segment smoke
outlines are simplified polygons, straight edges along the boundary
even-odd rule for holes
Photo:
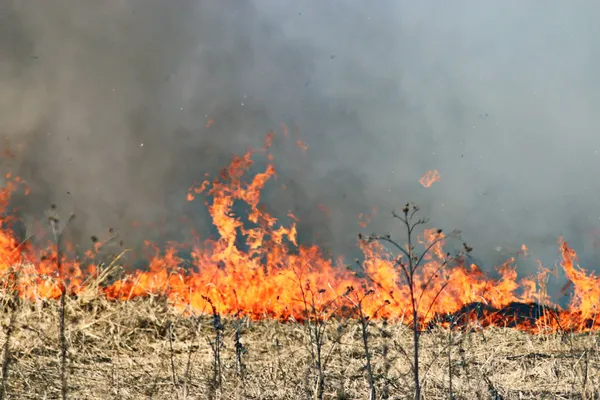
[[[277,216],[292,210],[302,221],[299,226],[303,241],[317,240],[335,252],[348,254],[355,242],[359,214],[379,210],[369,229],[396,234],[401,232],[388,213],[408,201],[418,202],[435,227],[460,230],[485,264],[498,264],[525,242],[543,262],[552,264],[557,254],[556,238],[563,234],[591,262],[595,261],[587,231],[600,224],[597,202],[600,186],[595,176],[600,164],[600,137],[597,133],[600,85],[596,78],[600,56],[595,42],[600,33],[595,17],[600,5],[594,1],[529,3],[512,0],[492,4],[472,1],[383,1],[372,3],[353,1],[213,1],[109,0],[101,2],[57,0],[4,1],[0,31],[0,134],[24,146],[18,171],[33,185],[33,192],[23,202],[32,214],[51,203],[78,214],[81,233],[116,227],[128,238],[139,238],[127,228],[134,221],[161,223],[170,233],[182,231],[179,216],[201,212],[185,203],[185,191],[192,182],[223,167],[234,153],[260,145],[265,132],[286,123],[310,147],[306,153],[282,147],[275,155],[280,178],[265,195],[266,206]],[[419,185],[419,177],[432,168],[440,171],[441,181],[426,189]],[[319,211],[322,203],[330,212]]]

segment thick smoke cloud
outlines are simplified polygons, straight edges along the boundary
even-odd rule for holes
[[[590,263],[596,261],[587,231],[600,223],[597,201],[600,190],[595,174],[600,164],[600,137],[597,133],[600,85],[596,76],[599,64],[597,2],[535,2],[415,1],[211,1],[111,0],[99,2],[59,0],[4,1],[0,26],[0,133],[24,146],[19,172],[33,184],[33,194],[23,201],[32,213],[52,203],[77,213],[82,233],[116,227],[129,238],[138,237],[126,229],[132,221],[152,222],[169,221],[162,225],[172,234],[182,229],[178,217],[194,211],[184,200],[187,186],[224,166],[232,154],[260,144],[265,132],[285,124],[310,146],[306,154],[284,147],[275,152],[280,178],[265,195],[268,207],[282,217],[289,209],[302,219],[303,240],[317,240],[336,252],[350,252],[358,229],[358,213],[379,209],[370,230],[399,233],[388,213],[408,200],[419,202],[436,227],[458,228],[487,265],[500,262],[524,242],[546,263],[555,261],[557,236],[566,235]],[[417,179],[429,169],[439,169],[442,181],[425,190]],[[319,203],[330,208],[329,220],[318,208]],[[216,121],[209,130],[205,126],[209,119]]]

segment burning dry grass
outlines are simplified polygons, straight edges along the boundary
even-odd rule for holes
[[[401,214],[392,214],[406,229],[407,247],[386,235],[359,235],[359,245],[365,256],[354,268],[325,257],[319,247],[298,245],[295,221],[287,226],[268,214],[260,204],[261,188],[276,174],[273,164],[250,178],[246,176],[253,164],[250,151],[232,161],[216,179],[190,188],[188,201],[203,193],[212,200],[207,205],[219,238],[209,238],[197,245],[170,244],[163,248],[149,244],[148,268],[122,276],[117,265],[119,257],[104,266],[103,246],[114,238],[112,228],[106,241],[95,239],[83,262],[73,244],[60,245],[63,226],[53,211],[48,216],[54,239],[47,247],[19,239],[13,232],[9,201],[20,180],[9,180],[0,193],[0,206],[7,216],[0,217],[0,305],[3,349],[1,398],[63,398],[90,399],[174,398],[178,399],[373,398],[410,398],[420,390],[425,398],[588,398],[600,390],[598,341],[595,333],[565,334],[565,330],[599,332],[600,279],[577,266],[576,252],[560,239],[561,266],[572,285],[573,297],[566,310],[551,307],[544,282],[550,271],[542,268],[537,278],[518,278],[514,256],[498,269],[499,279],[491,278],[466,260],[471,249],[466,243],[455,257],[444,251],[445,239],[458,239],[457,231],[447,235],[440,229],[424,229],[421,236],[413,232],[428,221],[417,216],[418,205],[405,204]],[[403,324],[385,324],[382,319],[401,319],[415,327],[435,326],[420,336]],[[460,332],[441,329],[438,317],[445,318],[443,325],[462,324]],[[233,205],[240,202],[247,206],[247,216],[238,216]],[[497,328],[513,321],[522,331]],[[475,331],[473,320],[481,325],[497,327]],[[195,312],[212,310],[214,315],[193,316]],[[189,260],[178,256],[181,249],[189,250]],[[523,332],[554,332],[550,335],[531,335]],[[419,365],[419,386],[412,365]],[[235,318],[240,313],[251,318],[253,322]],[[533,319],[524,314],[534,309],[538,312]],[[518,314],[516,319],[506,314],[509,309]],[[289,321],[281,324],[267,316]],[[380,320],[368,323],[366,315]],[[268,136],[265,153],[273,137]]]
[[[302,324],[272,321],[244,322],[232,318],[224,320],[221,352],[222,386],[220,390],[212,383],[214,354],[210,344],[215,338],[214,320],[210,317],[185,317],[168,305],[165,298],[153,297],[128,301],[108,301],[101,297],[84,296],[66,300],[69,398],[84,399],[197,399],[216,398],[283,399],[312,398],[315,389],[314,372],[311,368],[310,337]],[[600,343],[596,334],[569,334],[533,335],[510,329],[492,328],[479,331],[455,332],[437,329],[422,335],[423,395],[431,399],[448,399],[450,384],[456,398],[505,398],[594,398],[600,389]],[[7,398],[28,399],[60,398],[59,306],[57,301],[20,302],[17,307],[5,296],[2,309],[3,330],[0,339],[4,344],[11,317],[16,316],[10,341],[11,359],[7,383]],[[323,348],[325,359],[325,398],[368,398],[368,386],[360,325],[356,320],[333,320],[328,323]],[[411,398],[412,376],[406,354],[411,352],[411,331],[404,325],[379,322],[371,325],[369,343],[371,348],[378,398],[389,392],[389,398]],[[241,333],[241,346],[237,346],[244,368],[243,376],[237,373],[235,330]]]

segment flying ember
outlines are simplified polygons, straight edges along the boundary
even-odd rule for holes
[[[428,171],[421,177],[419,181],[421,185],[427,188],[431,187],[432,183],[439,182],[441,177],[440,176],[439,172],[436,170],[431,170],[429,171]]]

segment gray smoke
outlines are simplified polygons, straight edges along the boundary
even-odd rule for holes
[[[388,213],[408,201],[417,201],[435,226],[460,230],[485,265],[498,264],[525,242],[539,258],[551,265],[557,256],[556,238],[564,234],[590,262],[595,262],[588,230],[600,224],[597,202],[600,186],[595,176],[600,164],[600,137],[597,133],[600,106],[598,1],[548,2],[406,1],[216,1],[108,0],[100,2],[67,0],[4,0],[0,14],[0,132],[11,141],[24,144],[18,171],[33,185],[33,193],[22,202],[32,214],[51,203],[78,214],[81,233],[115,228],[128,238],[138,237],[127,229],[132,221],[161,223],[171,233],[185,230],[178,217],[185,214],[193,220],[201,212],[184,201],[188,185],[225,166],[233,153],[261,145],[265,132],[285,124],[309,146],[307,154],[285,145],[274,152],[280,177],[265,195],[267,207],[282,218],[289,209],[302,219],[300,227],[305,242],[318,241],[336,253],[351,253],[359,227],[357,214],[380,210],[368,230],[401,233]],[[419,177],[432,168],[440,171],[441,181],[426,189],[419,185]],[[321,203],[330,209],[329,219],[318,207]],[[205,126],[209,119],[216,121],[209,130]]]

